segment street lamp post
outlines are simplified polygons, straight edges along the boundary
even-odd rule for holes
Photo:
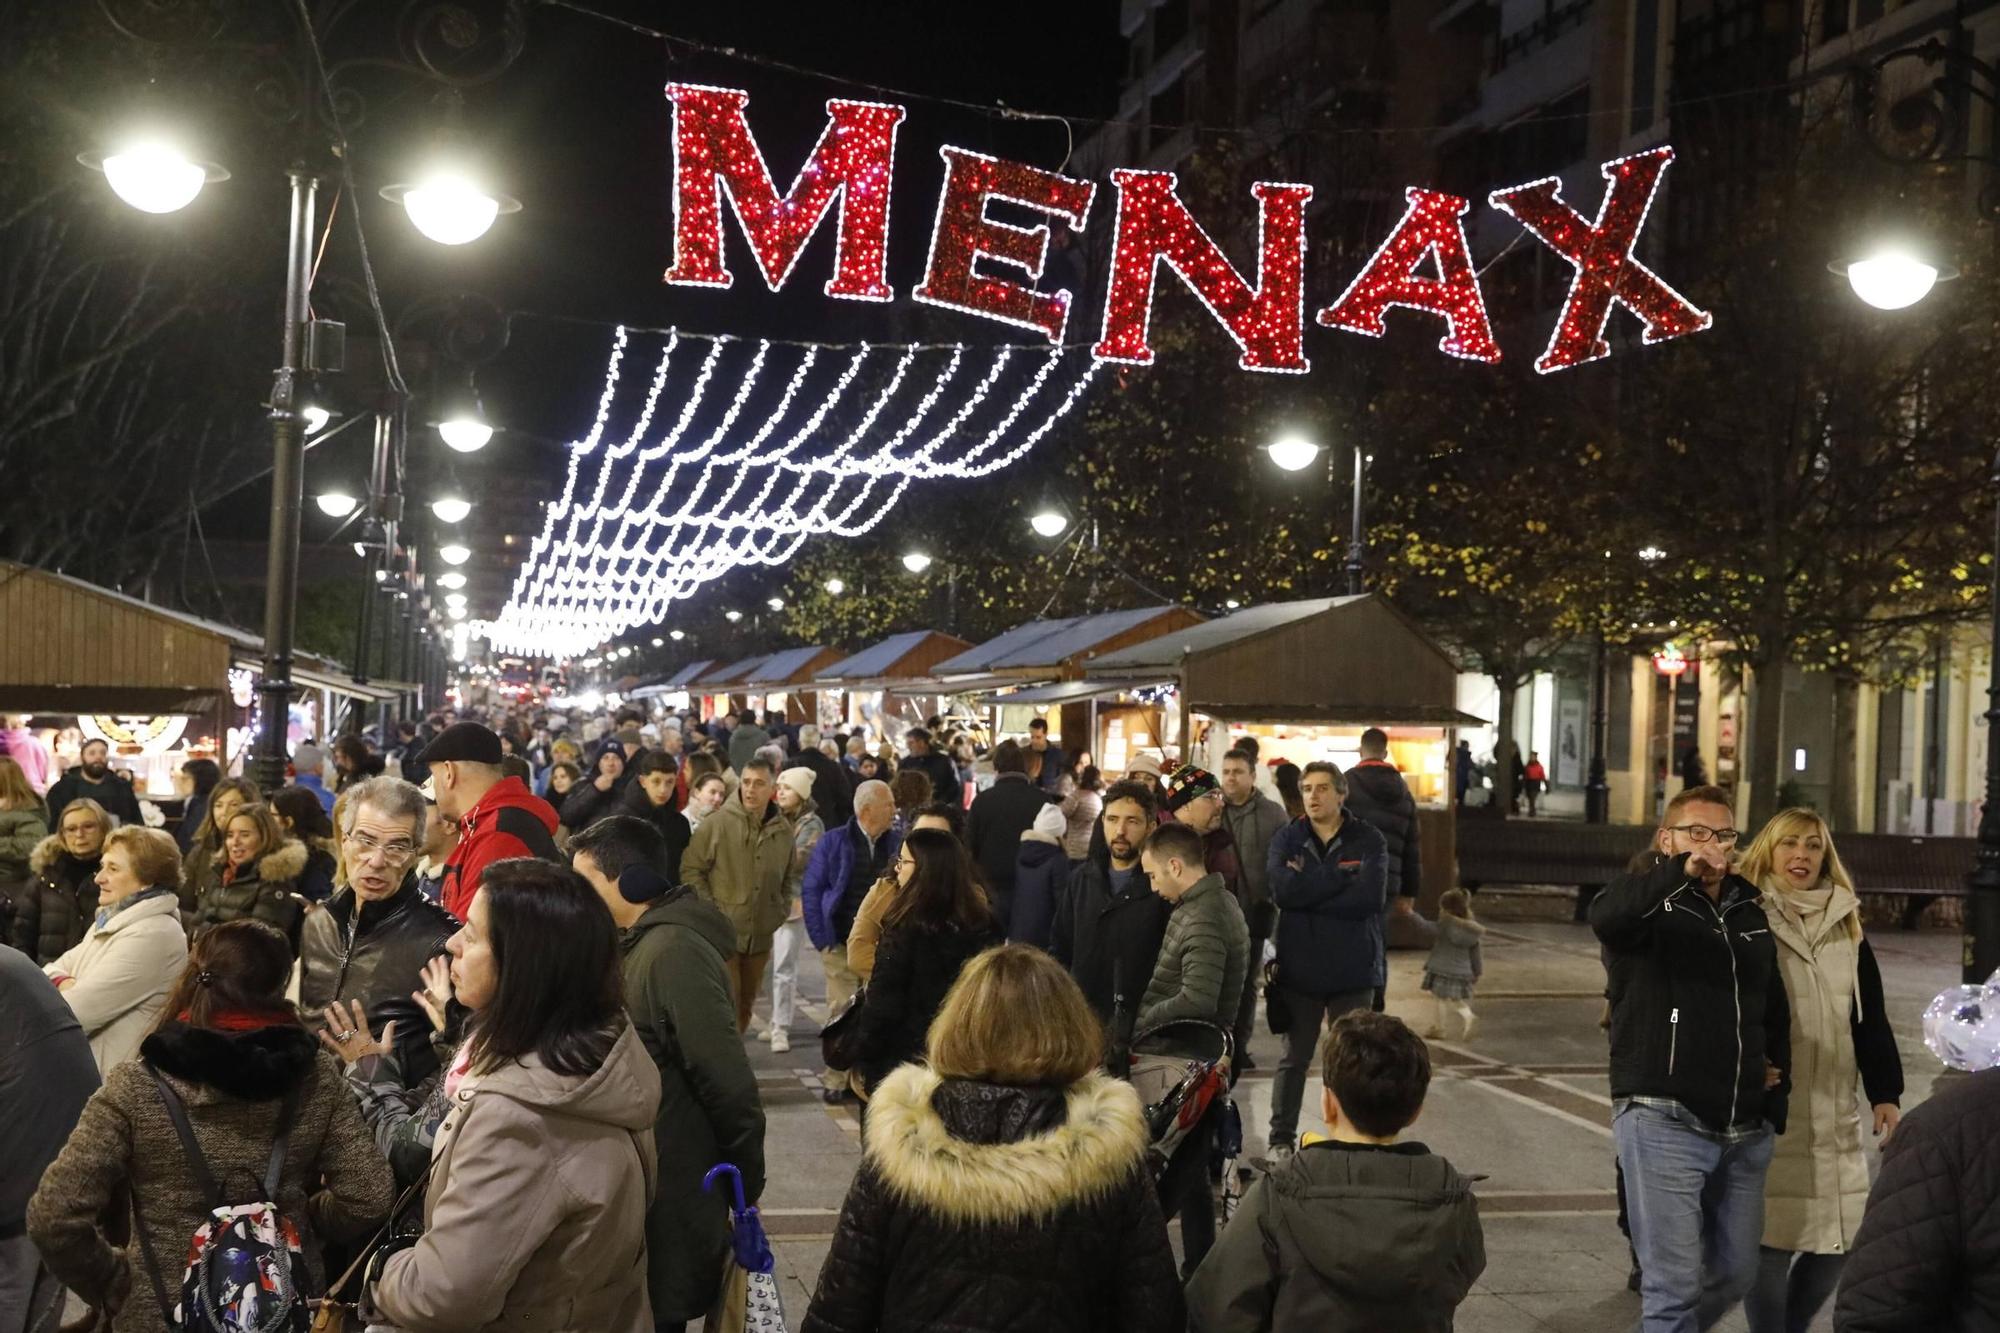
[[[253,754],[252,777],[265,792],[284,786],[288,761],[288,734],[304,470],[304,422],[298,394],[307,321],[317,181],[302,165],[294,165],[288,173],[291,191],[281,363],[275,374],[269,410],[274,450],[274,462],[266,584],[263,669],[257,688],[261,699],[261,729]]]
[[[1606,758],[1608,738],[1608,694],[1607,655],[1604,637],[1600,630],[1596,643],[1593,670],[1591,738],[1591,754],[1586,791],[1586,822],[1598,824],[1609,822],[1609,789]]]
[[[1354,468],[1352,502],[1352,528],[1346,568],[1348,595],[1358,596],[1364,592],[1365,545],[1364,536],[1364,472],[1365,456],[1358,444],[1354,451]]]
[[[1354,451],[1354,465],[1350,537],[1344,569],[1347,595],[1361,595],[1365,589],[1364,471],[1368,458],[1358,444]],[[1327,482],[1330,490],[1337,485],[1332,454],[1317,444],[1299,435],[1285,435],[1262,447],[1277,467],[1288,472],[1299,472],[1310,466],[1323,452],[1327,452]]]

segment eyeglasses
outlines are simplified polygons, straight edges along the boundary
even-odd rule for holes
[[[1689,840],[1698,844],[1708,842],[1712,840],[1726,846],[1735,844],[1740,838],[1740,831],[1732,828],[1718,829],[1698,824],[1668,826],[1668,831],[1685,833]]]
[[[379,853],[389,862],[398,863],[409,860],[417,850],[413,843],[403,839],[382,843],[364,833],[353,832],[346,835],[345,840],[352,855],[359,859],[365,859]]]

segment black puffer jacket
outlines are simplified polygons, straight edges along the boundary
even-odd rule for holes
[[[1136,869],[1120,895],[1112,895],[1109,853],[1100,824],[1094,833],[1090,857],[1071,870],[1064,895],[1059,900],[1050,943],[1051,953],[1070,970],[1094,1010],[1110,1025],[1123,998],[1123,1022],[1130,1024],[1156,964],[1172,907],[1152,891],[1144,873]]]
[[[1589,915],[1595,933],[1619,958],[1612,1015],[1610,1090],[1614,1098],[1649,1096],[1675,1099],[1714,1130],[1764,1117],[1779,1134],[1785,1129],[1790,1065],[1790,1010],[1774,942],[1755,887],[1733,875],[1724,880],[1718,904],[1686,873],[1686,855],[1660,858],[1650,872],[1619,876],[1592,902]],[[1766,1061],[1784,1074],[1777,1086],[1765,1089]]]
[[[1947,1084],[1903,1120],[1883,1150],[1882,1165],[1841,1278],[1834,1325],[1842,1333],[1989,1333],[2000,1328],[2000,1068]]]
[[[1008,1087],[952,1080],[913,1065],[899,1070],[876,1090],[866,1123],[864,1160],[847,1197],[801,1333],[1174,1333],[1184,1326],[1183,1300],[1162,1215],[1142,1165],[1146,1133],[1138,1101],[1128,1086],[1094,1074],[1064,1089]]]
[[[1344,804],[1347,812],[1360,817],[1382,834],[1388,848],[1387,875],[1387,898],[1418,896],[1422,883],[1416,804],[1402,776],[1393,766],[1381,760],[1363,760],[1347,771],[1348,791]]]
[[[210,863],[206,882],[198,888],[192,921],[188,923],[190,939],[213,925],[246,918],[264,921],[283,931],[296,953],[306,901],[298,894],[298,882],[308,863],[307,848],[297,840],[287,840],[275,849],[265,852],[226,883],[222,882],[228,863],[219,857]]]
[[[859,1020],[855,1067],[871,1090],[899,1065],[923,1056],[928,1029],[967,960],[1003,940],[997,923],[989,922],[984,928],[928,930],[912,924],[892,925],[883,931]]]
[[[15,898],[15,910],[9,943],[46,965],[80,942],[90,928],[98,907],[99,890],[94,878],[101,864],[100,858],[77,859],[63,849],[60,835],[50,835],[37,845],[29,857],[30,880]]]
[[[411,871],[396,892],[382,901],[361,903],[357,921],[355,890],[345,887],[305,921],[301,933],[299,998],[302,1012],[313,1031],[324,1025],[324,1008],[335,1001],[359,1000],[367,1010],[370,1031],[379,1035],[385,1023],[396,1022],[395,1045],[400,1067],[412,1085],[422,1082],[435,1067],[430,1022],[412,996],[422,985],[422,968],[440,953],[458,925],[443,909],[421,898],[416,875]]]

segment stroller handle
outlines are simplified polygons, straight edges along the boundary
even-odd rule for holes
[[[1201,1029],[1218,1035],[1222,1041],[1222,1054],[1220,1058],[1233,1064],[1235,1042],[1232,1030],[1219,1024],[1203,1019],[1184,1018],[1169,1021],[1131,1034],[1130,1043],[1134,1048],[1142,1041],[1161,1033],[1179,1029]]]

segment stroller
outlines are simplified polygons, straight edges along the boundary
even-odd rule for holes
[[[1245,1191],[1250,1171],[1236,1166],[1243,1147],[1241,1117],[1231,1092],[1230,1070],[1233,1062],[1233,1033],[1221,1025],[1199,1020],[1181,1020],[1132,1034],[1133,1047],[1165,1031],[1208,1033],[1219,1039],[1221,1054],[1212,1059],[1131,1053],[1124,1058],[1127,1075],[1141,1099],[1149,1133],[1147,1163],[1156,1184],[1190,1135],[1204,1129],[1213,1110],[1213,1162],[1220,1165],[1221,1222],[1227,1223]]]

